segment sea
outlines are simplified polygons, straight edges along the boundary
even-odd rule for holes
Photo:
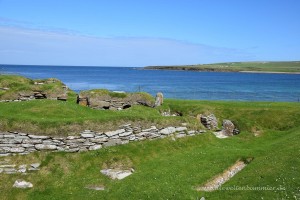
[[[231,72],[207,72],[185,71],[149,70],[133,67],[107,67],[103,66],[99,67],[89,66],[54,66],[10,65],[0,65],[0,74],[15,74],[34,79],[53,78],[57,78],[64,82],[68,87],[77,92],[82,90],[99,89],[107,89],[113,91],[136,92],[147,92],[154,96],[158,92],[162,92],[165,98],[183,99],[206,100],[251,101],[291,102],[300,102],[300,74],[247,73]]]

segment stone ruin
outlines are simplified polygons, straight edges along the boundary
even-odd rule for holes
[[[17,80],[14,82],[12,82],[8,85],[11,87],[3,87],[1,83],[0,85],[0,89],[5,92],[0,96],[0,101],[7,101],[5,102],[14,101],[25,101],[37,99],[46,99],[59,100],[66,101],[68,96],[68,87],[59,80],[54,78],[50,78],[42,80],[36,80],[36,81],[21,77],[21,80],[24,85],[24,87],[22,87],[14,86],[20,84]]]
[[[233,122],[227,119],[224,119],[222,123],[222,129],[219,129],[218,126],[218,120],[214,114],[207,114],[209,115],[199,114],[201,115],[197,115],[197,118],[203,126],[205,126],[207,129],[217,131],[214,133],[218,136],[216,137],[224,138],[230,136],[236,135],[240,133],[240,130],[235,126]]]
[[[218,121],[214,114],[205,115],[201,114],[197,116],[197,118],[207,129],[212,130],[217,129],[218,127]]]
[[[154,99],[150,94],[142,92],[136,93],[113,92],[111,92],[107,90],[90,90],[88,91],[82,91],[77,97],[77,103],[83,106],[86,106],[94,109],[113,110],[121,110],[129,108],[134,105],[141,105],[151,107],[155,107],[156,103],[155,104]],[[162,104],[163,100],[162,93],[160,93],[160,105]]]

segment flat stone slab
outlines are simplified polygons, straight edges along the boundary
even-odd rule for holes
[[[176,128],[174,127],[168,127],[166,128],[165,128],[159,131],[160,134],[167,135],[171,134],[176,132]]]
[[[111,140],[107,141],[109,142],[103,143],[104,148],[105,147],[113,146],[117,145],[122,144],[122,140],[120,139],[113,139]]]
[[[13,186],[13,187],[18,188],[24,189],[27,188],[32,188],[33,186],[33,184],[29,182],[27,182],[23,180],[16,180]]]
[[[38,163],[34,163],[30,165],[31,167],[36,168],[40,168],[38,167],[42,164]]]
[[[44,144],[36,144],[35,147],[36,149],[41,150],[53,150],[57,149],[57,146],[56,145]]]
[[[131,131],[129,132],[125,132],[118,135],[121,137],[125,137],[130,135],[134,133]]]
[[[90,185],[91,186],[87,186],[84,188],[98,191],[102,191],[106,189],[105,188],[104,186],[100,186]]]
[[[217,131],[219,132],[213,132],[213,133],[216,137],[222,139],[227,138],[229,137],[225,135],[222,131]]]
[[[10,150],[11,153],[21,153],[25,151],[25,148],[21,147],[12,147]]]
[[[187,127],[177,127],[175,128],[176,132],[186,131],[187,129]]]
[[[112,179],[116,179],[120,180],[126,178],[126,177],[131,175],[132,174],[132,170],[127,170],[111,169],[104,169],[99,171],[101,172],[101,173],[111,178]]]
[[[47,136],[43,136],[33,135],[28,135],[30,138],[35,139],[48,139],[51,137]]]
[[[125,129],[118,129],[120,130],[113,131],[105,132],[105,136],[106,135],[109,137],[115,136],[116,135],[121,134],[125,132]]]
[[[93,145],[95,146],[91,146],[90,145],[89,150],[97,150],[102,148],[102,145]]]
[[[81,133],[81,137],[86,138],[93,138],[94,136],[94,134],[92,133]]]
[[[81,137],[79,136],[69,136],[65,139],[70,140],[79,139]]]

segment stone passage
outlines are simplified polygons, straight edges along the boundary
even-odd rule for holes
[[[244,161],[238,160],[236,163],[226,170],[221,174],[216,176],[216,177],[209,181],[204,185],[197,188],[198,191],[212,191],[216,190],[229,180],[246,166],[246,164]],[[252,158],[247,158],[248,162],[252,162]]]
[[[152,126],[150,128],[144,129],[141,127],[134,127],[129,124],[121,126],[119,130],[104,132],[96,132],[89,130],[84,131],[77,136],[59,137],[42,136],[16,132],[12,132],[0,133],[0,156],[7,156],[13,154],[27,154],[32,152],[45,150],[52,151],[77,152],[92,150],[96,150],[105,147],[117,145],[126,144],[132,141],[152,140],[153,139],[163,138],[171,135],[174,137],[179,138],[187,136],[191,136],[205,132],[205,131],[188,130],[186,126],[178,127],[167,127],[162,129]]]

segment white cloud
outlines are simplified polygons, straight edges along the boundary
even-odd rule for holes
[[[123,37],[107,38],[81,35],[70,32],[41,30],[18,27],[14,27],[0,26],[0,62],[8,64],[34,64],[57,65],[84,65],[111,66],[136,66],[180,64],[192,64],[231,61],[243,61],[253,59],[252,55],[245,51],[236,49],[215,47],[207,45],[190,43],[176,40],[160,38],[147,38]]]

